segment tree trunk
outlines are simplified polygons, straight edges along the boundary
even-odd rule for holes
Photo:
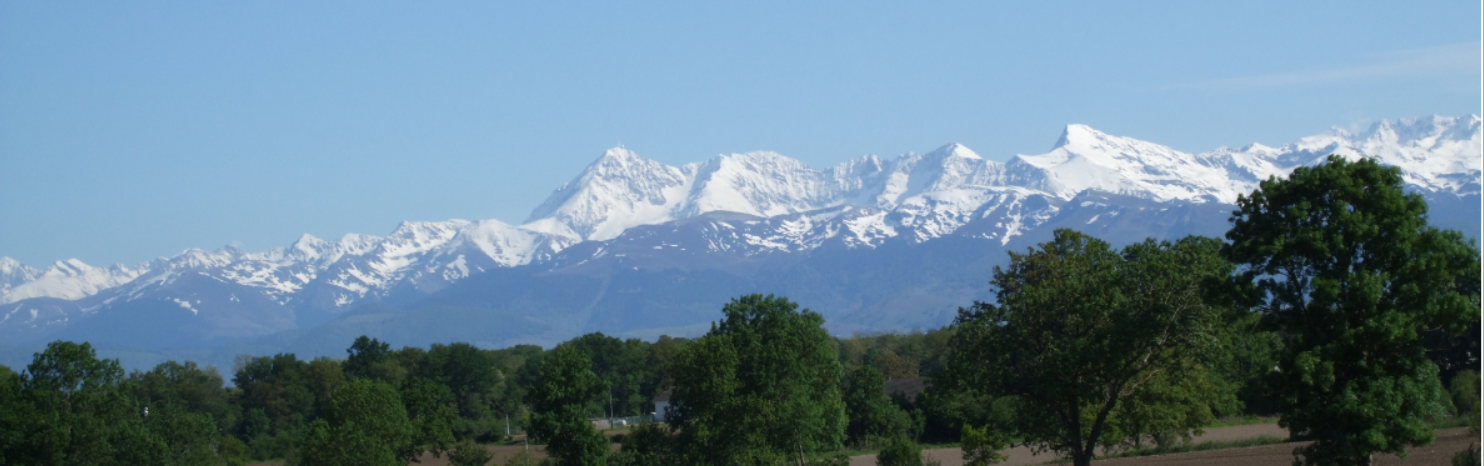
[[[1093,457],[1093,452],[1089,450],[1090,451],[1077,451],[1073,453],[1073,466],[1091,466],[1091,461]]]

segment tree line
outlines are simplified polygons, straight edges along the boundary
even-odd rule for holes
[[[831,337],[821,316],[779,296],[745,295],[726,303],[709,332],[695,339],[661,337],[653,342],[590,333],[546,349],[532,345],[487,350],[463,343],[399,349],[363,335],[339,358],[298,359],[294,354],[238,358],[229,386],[216,369],[172,361],[126,375],[116,360],[98,359],[87,343],[53,342],[19,373],[0,365],[0,464],[237,464],[274,458],[305,465],[403,465],[431,451],[458,464],[488,464],[483,444],[510,440],[506,432],[528,433],[559,465],[846,464],[842,446],[879,450],[880,464],[920,465],[919,443],[960,444],[969,465],[994,464],[1009,446],[1026,445],[1087,466],[1099,451],[1186,441],[1219,418],[1252,415],[1276,416],[1296,440],[1314,440],[1294,453],[1302,464],[1369,464],[1376,453],[1404,454],[1405,448],[1432,442],[1433,421],[1455,414],[1478,422],[1479,250],[1459,233],[1430,227],[1422,198],[1404,191],[1399,170],[1331,156],[1327,163],[1263,182],[1256,192],[1240,198],[1225,240],[1197,237],[1135,243],[1120,248],[1073,230],[1058,230],[1051,240],[1011,256],[990,278],[995,300],[965,306],[951,325],[924,332]],[[612,437],[597,430],[590,419],[654,414],[661,393],[670,394],[664,423],[645,423]]]

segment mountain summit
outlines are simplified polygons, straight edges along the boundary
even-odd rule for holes
[[[133,267],[96,268],[71,259],[40,270],[0,257],[0,334],[15,342],[88,336],[105,339],[117,330],[146,320],[171,330],[154,341],[141,336],[130,344],[151,345],[236,341],[309,329],[381,306],[437,305],[438,313],[464,309],[514,308],[555,300],[540,289],[591,286],[591,296],[565,288],[563,299],[577,300],[542,311],[543,315],[503,318],[499,321],[555,338],[578,330],[635,331],[642,325],[698,325],[687,311],[675,310],[664,319],[601,317],[614,303],[669,282],[679,295],[700,296],[685,290],[737,287],[836,289],[835,294],[819,295],[821,311],[867,329],[896,325],[940,325],[956,300],[975,299],[984,277],[963,275],[971,262],[981,275],[1011,247],[1035,241],[1054,228],[1069,227],[1120,240],[1222,231],[1234,201],[1264,180],[1337,154],[1349,158],[1370,157],[1403,169],[1409,186],[1433,202],[1433,218],[1477,238],[1482,152],[1479,115],[1384,120],[1356,134],[1336,129],[1277,147],[1256,144],[1192,154],[1149,142],[1106,134],[1085,125],[1069,124],[1048,153],[1014,156],[1005,163],[988,160],[959,143],[887,159],[871,154],[821,170],[775,152],[728,154],[679,167],[667,166],[622,147],[609,149],[536,208],[522,225],[483,221],[404,222],[386,237],[351,234],[330,242],[306,234],[287,247],[252,254],[229,247],[214,251],[193,250]],[[763,270],[799,274],[784,282],[759,281]],[[672,304],[648,301],[631,312],[653,313]],[[903,309],[942,304],[945,309],[905,316]],[[854,275],[876,276],[873,290],[851,288],[871,280]],[[939,281],[915,283],[911,269]],[[360,316],[361,326],[391,318]]]

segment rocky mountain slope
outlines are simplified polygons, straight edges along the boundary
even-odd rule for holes
[[[260,252],[192,250],[136,266],[92,267],[72,259],[40,270],[0,257],[0,337],[22,345],[58,338],[89,339],[136,348],[180,348],[265,340],[281,346],[326,332],[372,331],[438,334],[469,328],[485,344],[558,341],[583,330],[645,335],[703,327],[727,296],[756,291],[784,292],[827,316],[839,331],[935,326],[946,323],[955,308],[987,294],[983,282],[1006,248],[1020,248],[1045,238],[1053,228],[1076,228],[1118,242],[1195,233],[1220,235],[1237,196],[1253,191],[1261,180],[1318,162],[1332,152],[1349,158],[1370,157],[1404,169],[1409,186],[1432,201],[1434,222],[1478,238],[1481,155],[1479,116],[1386,120],[1356,134],[1337,129],[1275,148],[1258,144],[1191,154],[1148,142],[1105,134],[1083,125],[1069,125],[1049,152],[996,162],[956,144],[888,160],[871,155],[820,170],[774,152],[737,153],[679,167],[666,166],[623,148],[612,148],[554,193],[521,225],[484,221],[405,222],[385,237],[350,234],[332,241],[305,235],[287,247]],[[407,334],[408,342],[431,338]]]

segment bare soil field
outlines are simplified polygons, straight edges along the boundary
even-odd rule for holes
[[[1095,464],[1114,466],[1169,466],[1195,464],[1219,466],[1288,466],[1292,464],[1292,451],[1303,443],[1285,443],[1271,445],[1171,454],[1166,455],[1098,460]],[[1397,466],[1450,465],[1454,454],[1467,448],[1480,439],[1465,428],[1438,430],[1436,442],[1431,446],[1409,449],[1406,459],[1390,455],[1379,455],[1376,464],[1382,466]],[[1287,437],[1287,432],[1273,423],[1207,429],[1205,434],[1196,438],[1195,442],[1236,440],[1265,436]],[[1047,464],[1057,459],[1051,453],[1032,455],[1027,447],[1017,447],[1006,452],[1008,459],[999,465],[1016,466]],[[956,448],[924,450],[924,459],[938,460],[943,466],[963,466],[962,451]],[[504,464],[508,458],[526,449],[520,445],[485,446],[495,457],[494,465]],[[425,453],[416,466],[448,466],[447,458],[435,458]],[[851,466],[875,466],[875,455],[862,455],[851,458]],[[529,450],[538,460],[545,457],[543,446],[532,445]],[[275,465],[280,463],[258,463],[263,466]]]
[[[1224,466],[1290,466],[1293,460],[1292,451],[1303,443],[1285,443],[1272,445],[1172,454],[1167,455],[1097,460],[1094,464],[1114,466],[1169,466],[1194,464]],[[1479,438],[1470,434],[1467,427],[1439,430],[1434,445],[1409,450],[1406,459],[1390,455],[1382,455],[1377,458],[1377,465],[1450,465],[1454,454],[1465,449]],[[1237,440],[1265,436],[1287,437],[1287,431],[1273,424],[1208,428],[1205,434],[1196,438],[1195,442]],[[1046,453],[1033,456],[1027,447],[1017,447],[1006,452],[1007,460],[998,464],[1008,466],[1018,466],[1044,464],[1055,460],[1054,454]],[[963,466],[962,451],[956,448],[924,450],[924,459],[938,460],[943,466]],[[851,457],[851,466],[875,466],[875,454]]]

